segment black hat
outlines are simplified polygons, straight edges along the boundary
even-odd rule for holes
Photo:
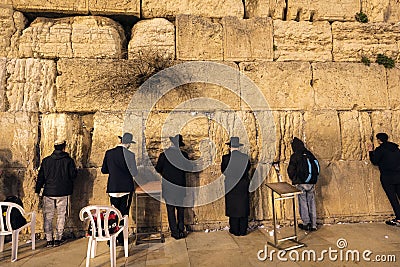
[[[378,133],[377,135],[376,133],[376,138],[383,142],[387,142],[389,138],[387,134],[385,133]]]
[[[137,142],[133,141],[133,135],[130,133],[124,133],[122,137],[121,136],[117,136],[121,139],[121,143],[124,144],[136,143]]]
[[[238,147],[243,146],[243,144],[239,143],[239,137],[231,137],[230,140],[230,142],[224,143],[230,146],[231,147],[237,148]]]
[[[172,137],[169,137],[169,138],[174,145],[177,146],[182,147],[180,146],[185,146],[185,143],[183,142],[183,138],[181,134],[178,134]]]

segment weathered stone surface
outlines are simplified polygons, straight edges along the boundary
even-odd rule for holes
[[[274,19],[283,19],[284,17],[285,10],[286,6],[286,2],[283,0],[246,0],[245,3],[245,17],[247,18],[264,17],[271,17]]]
[[[314,21],[318,20],[341,21],[354,21],[356,13],[360,12],[361,8],[361,1],[355,0],[343,0],[329,1],[317,0],[315,1],[302,0],[298,1],[289,1],[287,8],[287,20],[305,20]]]
[[[368,17],[369,22],[383,22],[396,23],[400,21],[400,5],[399,1],[395,0],[362,0],[362,10]]]
[[[270,109],[289,110],[304,110],[311,109],[314,104],[314,93],[310,85],[310,81],[312,76],[311,71],[310,64],[306,62],[259,62],[255,63],[240,63],[239,66],[241,71],[253,81],[265,98],[269,106],[269,107],[264,106],[262,99],[254,95],[253,88],[241,87],[241,93],[242,97],[252,98],[255,104],[250,107],[253,110],[266,110]]]
[[[331,27],[329,22],[303,22],[289,21],[273,20],[274,34],[274,59],[281,61],[299,60],[306,61],[332,61],[332,40]]]
[[[146,56],[146,52],[152,54],[157,54],[166,58],[175,59],[175,28],[172,23],[165,19],[159,18],[153,19],[140,21],[134,25],[132,30],[131,39],[128,46],[128,57],[131,59],[135,58],[139,58],[142,56]]]
[[[332,52],[334,61],[355,61],[360,62],[363,56],[369,58],[374,63],[378,54],[383,54],[394,59],[399,59],[400,28],[400,24],[378,23],[369,23],[347,22],[343,23],[339,22],[334,22],[332,26],[333,44],[333,48]]]
[[[398,127],[400,124],[400,111],[393,111],[392,114],[392,121],[391,119],[392,128],[391,126],[392,132],[392,136],[389,137],[391,141],[396,143],[399,144],[400,144],[400,128]]]
[[[55,106],[56,90],[55,86],[56,72],[56,63],[51,60],[47,60],[28,58],[30,59],[12,59],[7,61],[7,68],[6,72],[7,80],[7,86],[5,90],[4,99],[0,101],[3,105],[4,110],[9,111],[47,112],[55,110]]]
[[[208,1],[200,0],[193,0],[171,1],[142,0],[141,6],[142,10],[142,18],[152,18],[159,17],[170,18],[178,16],[180,14],[187,14],[208,17],[218,18],[228,16],[235,16],[243,19],[244,13],[244,9],[242,1],[238,0],[206,0]]]
[[[386,212],[390,212],[390,206],[388,206],[388,202],[383,199],[385,193],[376,190],[375,184],[378,179],[370,174],[370,168],[364,162],[358,161],[340,161],[338,162],[331,162],[329,165],[321,164],[323,166],[317,187],[317,208],[319,216],[337,218],[337,217],[353,215],[355,214],[362,215],[376,214],[384,209]],[[373,198],[378,198],[383,205],[377,203]],[[357,173],[357,179],[354,179],[354,173]],[[377,204],[382,207],[376,207]]]
[[[369,112],[360,112],[359,115],[360,128],[361,144],[361,148],[362,150],[361,159],[369,161],[368,144],[371,144],[373,139],[373,133],[372,129],[371,116]]]
[[[2,112],[6,111],[6,106],[7,104],[5,95],[6,89],[6,65],[7,59],[5,58],[0,58],[0,112]]]
[[[317,111],[315,112],[306,112],[304,115],[304,125],[305,139],[304,139],[306,146],[318,159],[323,160],[336,160],[340,159],[341,155],[341,149],[340,130],[339,119],[338,115],[336,111]]]
[[[132,15],[139,17],[140,15],[140,0],[114,0],[110,1],[88,0],[88,6],[90,14],[102,14],[107,15],[111,14]]]
[[[347,63],[316,63],[312,64],[313,76],[312,86],[315,91],[315,105],[320,109],[328,109],[345,110],[356,109],[360,110],[367,109],[383,109],[388,107],[387,87],[385,78],[386,76],[384,67],[374,64],[367,66],[363,64]]]
[[[371,114],[371,124],[373,135],[375,148],[376,147],[380,144],[377,143],[376,134],[380,132],[384,132],[388,134],[391,139],[393,135],[392,133],[392,129],[394,129],[398,127],[399,126],[395,126],[395,128],[392,128],[392,111],[386,110],[382,111],[373,111]]]
[[[16,45],[15,40],[20,36],[23,29],[25,28],[26,20],[22,13],[13,10],[13,9],[0,6],[0,57],[4,57],[8,56],[10,52],[14,47]]]
[[[84,115],[82,116],[74,114],[56,113],[44,114],[41,120],[41,136],[40,145],[41,159],[51,154],[54,149],[54,142],[57,140],[66,140],[67,145],[66,150],[75,161],[77,167],[79,168],[86,167],[91,145],[91,132],[93,128],[93,115]]]
[[[273,57],[273,35],[272,20],[267,18],[256,18],[243,20],[236,17],[225,17],[222,19],[224,48],[224,60],[239,61],[246,61],[258,59],[272,61]]]
[[[38,18],[25,30],[20,38],[19,55],[23,57],[58,58],[123,58],[123,46],[125,39],[124,31],[120,24],[108,18],[92,16],[84,17],[76,16],[78,17],[71,17],[55,19],[43,18]]]
[[[186,60],[223,60],[223,55],[222,28],[221,24],[214,22],[209,18],[205,18],[197,16],[179,15],[176,19],[176,51],[177,59]]]
[[[12,0],[13,6],[14,8],[22,11],[37,12],[55,12],[81,14],[88,14],[88,9],[87,2],[89,1],[83,0],[66,0],[68,1],[60,0],[51,1],[35,0]]]
[[[57,69],[60,74],[56,79],[57,91],[57,104],[56,102],[57,111],[93,112],[99,110],[125,111],[129,104],[133,95],[136,91],[137,87],[135,78],[138,65],[134,61],[124,60],[115,61],[111,60],[72,59],[71,59],[58,60]]]
[[[389,103],[389,107],[394,110],[399,110],[400,108],[400,69],[396,68],[392,68],[394,69],[388,69],[386,70],[387,74],[388,93]]]
[[[34,166],[37,162],[36,145],[38,141],[38,115],[33,113],[33,114],[22,112],[10,113],[12,112],[0,112],[0,123],[2,126],[2,130],[0,133],[0,156],[4,167],[23,168],[29,166]]]
[[[143,134],[144,130],[142,126],[142,113],[135,113],[127,114],[123,113],[115,113],[97,112],[94,116],[94,124],[93,129],[92,146],[89,159],[89,166],[101,167],[102,165],[104,156],[106,151],[114,147],[120,143],[118,136],[121,136],[123,132],[129,132],[133,134],[133,138],[136,143],[131,145],[130,150],[135,153],[135,156],[137,165],[143,165],[142,159],[143,141]]]
[[[361,135],[359,129],[360,129],[359,116],[359,111],[350,111],[348,112],[343,112],[339,113],[340,128],[341,132],[340,131],[341,136],[342,152],[341,159],[346,160],[361,160]]]

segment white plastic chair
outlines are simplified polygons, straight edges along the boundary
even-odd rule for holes
[[[6,209],[6,223],[3,222],[3,218],[0,219],[0,252],[3,252],[4,248],[4,240],[6,235],[12,235],[12,249],[11,262],[15,262],[17,260],[18,244],[19,233],[24,229],[30,226],[31,234],[31,240],[32,250],[35,250],[35,233],[36,215],[34,211],[32,212],[26,213],[23,208],[19,205],[11,202],[0,202],[0,211],[2,211],[4,206]],[[11,209],[16,209],[20,211],[22,215],[26,218],[26,216],[30,216],[30,221],[24,225],[17,229],[12,229],[11,222]]]
[[[110,255],[111,267],[116,266],[116,239],[119,233],[123,232],[124,242],[124,247],[125,257],[128,257],[128,215],[122,216],[121,212],[117,209],[111,206],[106,206],[90,205],[92,206],[87,206],[81,209],[79,216],[81,221],[90,220],[92,232],[89,237],[86,262],[86,267],[89,267],[90,259],[96,256],[97,241],[110,241]],[[117,232],[110,234],[108,226],[108,219],[111,212],[114,212],[118,217],[118,226],[123,219],[123,225],[119,228]],[[101,219],[101,213],[103,213],[104,218],[102,226]],[[96,217],[96,223],[94,218],[94,217]]]

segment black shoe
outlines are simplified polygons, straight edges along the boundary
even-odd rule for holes
[[[49,248],[54,246],[54,242],[52,241],[47,241],[46,246],[44,247]]]
[[[311,227],[310,226],[309,231],[317,231],[317,228],[315,227]]]
[[[305,224],[298,224],[298,227],[303,230],[307,231],[311,230],[310,229],[309,225],[311,224],[303,225]]]
[[[54,247],[56,247],[60,246],[66,242],[66,239],[63,238],[59,240],[55,240],[54,243]]]
[[[179,232],[179,238],[185,238],[186,236],[187,235],[183,232]]]
[[[177,240],[181,238],[179,234],[180,233],[171,233],[171,237],[175,238]]]
[[[400,222],[398,220],[394,219],[390,220],[384,222],[388,225],[395,226],[400,226]]]

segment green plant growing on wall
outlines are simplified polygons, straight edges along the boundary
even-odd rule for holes
[[[362,12],[356,13],[355,17],[356,21],[357,21],[361,23],[368,23],[368,18],[366,14],[361,11]]]
[[[395,60],[387,56],[382,54],[378,54],[377,56],[376,63],[377,63],[384,66],[385,68],[389,68],[389,69],[394,67],[395,65]]]
[[[365,56],[362,56],[361,61],[362,63],[368,66],[370,66],[371,62],[369,58]]]

